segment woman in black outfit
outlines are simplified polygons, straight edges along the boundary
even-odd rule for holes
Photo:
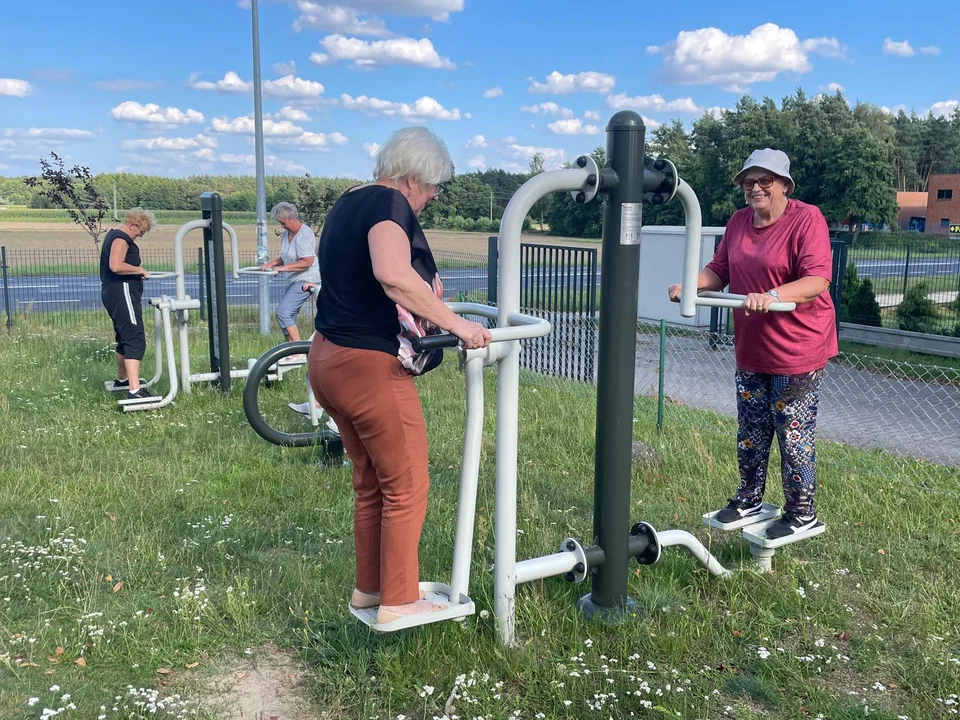
[[[140,387],[140,367],[146,348],[141,301],[143,290],[143,278],[148,274],[141,264],[140,250],[135,241],[147,233],[155,222],[151,212],[138,208],[133,208],[127,212],[124,223],[120,228],[109,230],[102,244],[100,260],[101,300],[112,320],[115,333],[117,378],[113,381],[116,388],[128,388],[128,399],[144,399],[153,397],[146,389]]]

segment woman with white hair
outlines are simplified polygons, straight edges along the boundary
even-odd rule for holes
[[[317,401],[334,419],[353,466],[356,579],[351,602],[357,608],[378,607],[377,623],[385,624],[407,616],[445,609],[420,597],[418,547],[425,515],[429,482],[427,435],[414,377],[433,367],[409,358],[403,333],[426,334],[438,327],[457,335],[468,349],[487,346],[491,338],[486,328],[454,314],[444,303],[436,264],[418,220],[419,213],[442,192],[442,183],[451,177],[452,163],[444,143],[424,127],[410,127],[396,131],[376,153],[375,181],[346,191],[329,212],[320,237],[321,278],[314,337],[309,355],[309,376]]]
[[[273,269],[283,274],[287,287],[276,310],[277,320],[286,341],[300,341],[300,336],[296,320],[300,310],[310,297],[310,291],[304,287],[304,283],[317,283],[321,280],[316,252],[316,236],[310,227],[299,220],[297,206],[287,202],[280,202],[272,208],[272,215],[283,228],[280,246],[280,257],[262,264],[262,270]]]
[[[732,215],[712,261],[699,274],[697,291],[717,291],[729,285],[731,293],[746,295],[745,308],[734,312],[738,422],[737,449],[740,483],[734,496],[715,518],[725,524],[758,514],[762,508],[769,455],[774,435],[779,439],[782,481],[785,503],[783,516],[765,531],[769,538],[786,537],[813,528],[818,521],[814,505],[816,489],[816,428],[821,382],[828,361],[838,354],[834,304],[828,292],[832,277],[832,256],[827,222],[818,207],[790,198],[795,187],[787,154],[768,148],[753,151],[733,181],[742,189],[746,206]],[[769,306],[776,301],[797,303],[795,311],[770,313]],[[668,290],[671,300],[679,300],[680,285],[673,285]]]
[[[127,211],[123,225],[107,232],[101,248],[99,269],[101,284],[101,300],[111,318],[115,334],[116,348],[116,378],[113,383],[115,389],[128,388],[128,399],[148,399],[154,396],[141,386],[140,367],[145,353],[146,343],[142,314],[143,280],[148,271],[143,267],[137,240],[146,234],[154,225],[154,215],[150,212],[138,207]]]

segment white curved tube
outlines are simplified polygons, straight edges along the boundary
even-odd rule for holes
[[[465,366],[466,384],[466,418],[464,444],[462,453],[461,472],[451,585],[451,601],[461,602],[460,598],[469,595],[469,584],[476,509],[476,500],[478,487],[484,411],[483,360],[476,358],[468,361]]]
[[[159,409],[172,403],[178,392],[178,383],[175,370],[175,356],[169,304],[165,297],[155,309],[155,323],[163,323],[167,362],[169,370],[170,383],[168,393],[158,401],[154,402],[122,405],[123,412],[132,412],[140,410],[148,410]]]
[[[198,219],[186,223],[179,228],[174,237],[174,254],[175,272],[177,273],[176,290],[176,296],[178,300],[182,300],[186,297],[185,286],[184,266],[182,253],[184,239],[189,232],[195,229],[199,229],[208,227],[210,223],[210,219]]]
[[[564,551],[550,555],[525,560],[516,564],[515,573],[515,584],[520,584],[540,579],[561,575],[572,571],[580,560],[575,552]]]
[[[239,246],[237,234],[233,228],[228,224],[224,222],[222,226],[229,236],[231,249],[232,273],[234,279],[238,279],[238,273],[240,265],[239,256]]]
[[[657,538],[661,547],[674,546],[680,546],[689,551],[691,555],[707,568],[710,573],[716,576],[727,578],[732,577],[732,572],[724,568],[693,534],[680,530],[667,530],[657,533]]]
[[[279,274],[278,271],[272,269],[264,270],[259,266],[252,266],[248,267],[240,268],[235,272],[235,277],[240,274],[266,276],[274,276]]]
[[[147,280],[153,280],[166,279],[179,276],[177,272],[165,271],[160,271],[158,272],[149,272],[143,277]]]
[[[746,295],[708,291],[704,291],[698,294],[697,305],[713,307],[722,307],[736,309],[743,309],[745,306]],[[788,312],[796,309],[796,303],[792,302],[775,302],[770,304],[769,310],[776,312]]]
[[[496,452],[494,608],[503,645],[512,646],[515,642],[515,589],[517,486],[518,405],[519,391],[519,342],[515,340],[502,344],[498,370]],[[520,244],[524,220],[536,201],[552,192],[577,190],[584,186],[589,172],[583,168],[544,172],[533,177],[521,186],[510,199],[501,221],[499,239],[498,295],[499,301],[498,326],[506,329],[510,324],[510,316],[520,312],[521,259]]]
[[[694,190],[684,181],[679,178],[676,195],[680,200],[685,216],[685,239],[681,283],[680,313],[682,317],[692,318],[696,314],[697,296],[697,284],[702,237],[702,220],[700,204]]]

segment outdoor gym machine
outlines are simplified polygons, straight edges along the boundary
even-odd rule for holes
[[[657,531],[647,522],[630,522],[636,328],[643,201],[662,204],[677,196],[686,212],[686,242],[682,276],[681,315],[692,317],[698,305],[743,308],[745,297],[726,293],[696,291],[702,229],[699,205],[694,191],[680,179],[671,161],[657,158],[644,168],[645,128],[637,112],[616,112],[607,125],[606,163],[602,169],[588,155],[578,158],[576,168],[545,172],[533,177],[517,190],[504,211],[499,235],[498,308],[468,303],[448,303],[453,312],[497,319],[490,346],[482,350],[459,350],[465,362],[467,414],[451,584],[421,583],[428,599],[448,605],[447,610],[412,616],[377,627],[376,608],[350,611],[376,631],[389,631],[471,615],[475,606],[468,593],[483,410],[482,368],[497,365],[494,608],[502,643],[515,645],[515,593],[517,584],[559,575],[576,583],[591,578],[591,591],[577,603],[585,614],[616,622],[637,605],[627,594],[630,558],[642,564],[656,564],[664,547],[682,546],[715,576],[731,575],[693,534],[680,530]],[[520,314],[520,237],[524,218],[541,197],[555,191],[569,191],[580,204],[604,194],[593,531],[590,544],[571,537],[564,540],[557,553],[518,562],[516,556],[518,408],[520,341],[549,333],[548,321]],[[773,510],[766,508],[765,520],[721,526],[711,519],[715,513],[704,515],[706,523],[724,529],[742,528],[761,569],[767,569],[775,547],[823,532],[822,524],[807,532],[770,542],[764,535]],[[413,344],[418,351],[458,344],[456,336],[443,335],[419,339]],[[770,310],[791,311],[794,303],[773,303]]]
[[[232,275],[236,280],[241,274],[260,275],[276,275],[276,270],[263,271],[259,267],[239,268],[239,240],[233,228],[223,221],[221,199],[218,193],[208,192],[201,194],[201,218],[185,223],[174,236],[174,271],[170,273],[150,273],[147,278],[176,277],[176,297],[164,295],[149,300],[155,311],[155,342],[157,350],[157,372],[147,386],[155,384],[162,376],[161,343],[165,344],[171,384],[166,395],[145,401],[121,400],[119,404],[124,412],[159,409],[172,403],[179,391],[190,393],[194,382],[212,382],[225,393],[230,390],[231,378],[245,378],[256,359],[248,359],[247,368],[234,370],[230,368],[229,334],[226,293],[226,271],[224,249],[224,231],[230,237]],[[189,311],[200,309],[201,301],[186,294],[183,243],[188,233],[199,228],[203,232],[204,264],[208,321],[210,373],[191,373],[189,345]],[[178,384],[174,359],[172,323],[173,315],[177,319],[180,356],[180,379]],[[277,368],[272,379],[280,379],[284,370]]]

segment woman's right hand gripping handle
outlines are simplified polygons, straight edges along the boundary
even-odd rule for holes
[[[490,344],[492,337],[488,329],[481,324],[467,320],[461,317],[454,326],[450,328],[450,332],[460,338],[463,344],[466,349],[476,349],[485,347]]]

